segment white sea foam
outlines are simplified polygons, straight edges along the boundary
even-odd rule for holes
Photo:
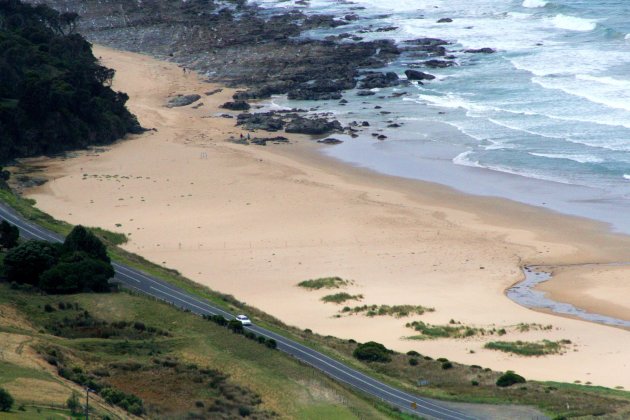
[[[532,78],[533,82],[547,89],[555,89],[560,90],[570,95],[582,98],[594,103],[621,110],[630,111],[630,87],[625,91],[609,84],[604,83],[597,86],[586,86],[580,82],[578,76],[571,78],[566,77],[562,78],[542,78],[538,77]],[[624,123],[620,120],[619,125]]]
[[[575,31],[591,31],[595,29],[597,25],[597,20],[591,19],[581,18],[562,14],[557,14],[554,18],[550,19],[554,26],[560,29]]]
[[[478,163],[480,162],[471,160],[469,157],[473,152],[474,151],[467,151],[462,153],[461,153],[453,158],[452,161],[453,163],[458,165],[465,166],[482,168],[484,167]]]
[[[547,1],[543,0],[524,0],[522,4],[523,7],[528,8],[538,8],[545,7],[548,3]]]
[[[624,174],[623,177],[625,179],[630,180],[630,175],[628,174]]]
[[[452,162],[457,165],[480,168],[529,178],[566,184],[575,184],[567,179],[532,171],[527,171],[519,170],[498,165],[490,165],[482,164],[478,161],[471,159],[470,157],[473,153],[473,151],[468,151],[460,154],[453,158]]]
[[[605,161],[600,158],[591,155],[579,154],[565,154],[559,153],[555,154],[551,153],[539,153],[531,152],[528,154],[535,156],[547,158],[552,159],[564,159],[574,161],[580,163],[601,163]]]

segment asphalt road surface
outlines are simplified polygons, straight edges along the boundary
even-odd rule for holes
[[[319,370],[334,379],[384,402],[403,411],[423,417],[450,420],[468,420],[477,418],[451,408],[437,400],[419,397],[376,380],[330,357],[278,334],[253,324],[245,329],[277,341],[278,349]],[[234,315],[214,306],[210,302],[192,295],[185,291],[135,269],[114,262],[115,280],[126,287],[151,296],[200,315],[222,315],[228,319],[234,319]],[[0,202],[0,219],[4,219],[18,227],[23,238],[59,242],[63,242],[63,237],[44,229],[25,220],[10,207]]]

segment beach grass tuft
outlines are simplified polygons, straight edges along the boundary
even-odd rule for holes
[[[561,354],[571,342],[570,340],[564,340],[556,341],[544,340],[537,342],[526,342],[518,340],[520,341],[509,342],[507,341],[496,341],[486,343],[484,347],[488,349],[494,350],[526,356],[541,356],[553,354]]]
[[[360,295],[352,295],[348,293],[344,292],[340,292],[335,294],[327,295],[321,298],[321,300],[327,303],[333,303],[340,304],[349,300],[354,300],[359,301],[363,299],[363,295],[359,294]]]
[[[347,306],[342,309],[341,312],[347,314],[358,314],[362,313],[369,317],[380,316],[393,316],[397,318],[406,317],[412,315],[421,315],[427,312],[432,312],[436,310],[434,308],[426,307],[419,305],[365,305],[352,307]]]
[[[340,288],[349,284],[349,282],[339,277],[335,276],[336,277],[328,277],[306,280],[301,282],[296,286],[312,290],[318,290],[323,288],[328,289]]]

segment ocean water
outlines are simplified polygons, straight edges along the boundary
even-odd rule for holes
[[[630,48],[630,1],[622,0],[375,0],[336,1],[332,0],[311,0],[306,8],[292,1],[258,0],[257,4],[270,9],[295,7],[307,12],[330,13],[340,16],[356,13],[363,19],[334,29],[313,31],[310,36],[321,37],[353,31],[366,39],[390,38],[398,42],[424,37],[437,37],[450,41],[458,66],[446,69],[419,69],[437,75],[436,80],[420,85],[381,90],[371,97],[358,97],[352,93],[346,94],[349,104],[341,107],[337,102],[315,103],[320,109],[333,112],[342,122],[369,120],[372,126],[358,138],[341,137],[345,143],[326,149],[326,153],[349,162],[391,174],[439,182],[469,193],[505,197],[567,213],[588,217],[609,223],[614,230],[630,233]],[[404,70],[421,62],[423,58],[406,54],[387,68],[404,76]],[[310,103],[290,102],[279,96],[270,106],[314,106]],[[483,47],[495,48],[496,54],[469,54],[462,50]],[[395,31],[358,33],[370,25],[374,28],[395,26]],[[388,136],[386,141],[374,140],[373,132]],[[443,17],[453,18],[452,23],[436,23]],[[402,124],[402,128],[386,128],[392,122]],[[392,98],[394,91],[407,94]]]

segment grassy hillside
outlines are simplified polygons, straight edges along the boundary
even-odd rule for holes
[[[55,413],[68,414],[62,407],[73,391],[82,392],[74,381],[81,381],[81,375],[105,386],[141,398],[145,414],[151,418],[232,418],[240,416],[254,418],[391,418],[387,410],[353,394],[312,369],[297,362],[283,354],[201,318],[148,298],[127,293],[46,296],[12,289],[6,284],[0,285],[0,386],[8,390],[17,401],[12,413],[0,416],[4,418],[55,418]],[[120,408],[105,402],[102,397],[93,396],[95,414],[112,418],[133,417]],[[98,322],[84,322],[86,310],[89,318]],[[143,322],[140,330],[135,322]]]
[[[141,130],[136,119],[124,106],[128,98],[126,94],[113,91],[110,87],[114,71],[100,65],[92,53],[91,46],[84,38],[73,32],[78,16],[73,13],[60,13],[43,5],[33,7],[16,0],[3,0],[0,4],[0,163],[12,158],[54,153],[69,149],[85,147],[89,145],[110,143],[128,133]]]

